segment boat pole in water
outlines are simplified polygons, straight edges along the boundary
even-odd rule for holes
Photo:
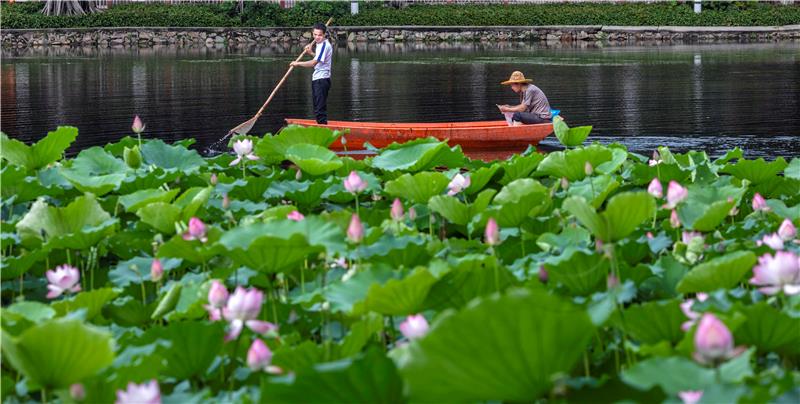
[[[246,134],[251,130],[255,123],[261,115],[276,93],[285,81],[295,67],[290,65],[290,67],[271,93],[266,101],[254,116],[248,120],[232,129],[228,133],[222,140],[234,134]],[[305,48],[295,60],[295,62],[299,62],[305,52]],[[332,23],[333,17],[331,17],[326,23],[326,29]],[[314,43],[313,38],[309,45]]]

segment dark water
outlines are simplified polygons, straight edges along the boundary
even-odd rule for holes
[[[336,48],[329,105],[330,120],[406,122],[436,122],[502,119],[493,104],[518,101],[508,87],[498,85],[514,70],[521,70],[545,91],[553,107],[561,110],[570,125],[595,125],[591,138],[605,143],[621,142],[634,151],[648,154],[657,145],[667,145],[676,150],[705,150],[714,156],[737,145],[749,156],[800,156],[800,43],[577,47],[547,47],[525,43],[509,44],[341,44]],[[2,52],[2,118],[0,128],[10,136],[31,143],[59,125],[76,125],[81,132],[71,152],[94,145],[101,145],[129,134],[133,116],[138,113],[146,124],[145,135],[171,141],[189,137],[196,137],[198,148],[205,151],[232,128],[256,112],[299,51],[299,47],[276,45],[238,49],[165,47],[132,49],[60,48]],[[260,134],[278,131],[285,117],[312,117],[310,68],[294,71],[251,133]],[[555,138],[549,138],[544,145],[557,145]]]

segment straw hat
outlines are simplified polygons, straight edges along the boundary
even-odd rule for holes
[[[531,83],[533,81],[530,79],[526,79],[521,71],[514,71],[511,75],[509,79],[509,80],[501,82],[502,85],[519,84],[527,83]]]

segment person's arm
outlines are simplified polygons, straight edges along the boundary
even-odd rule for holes
[[[302,67],[314,67],[318,62],[316,59],[316,54],[311,50],[312,46],[312,44],[308,44],[304,49],[305,53],[307,53],[312,56],[312,59],[307,61],[299,62],[294,62],[294,61],[290,63],[291,66]]]
[[[502,112],[525,112],[526,110],[526,105],[524,104],[520,104],[518,105],[512,106],[508,105],[504,105],[500,106],[501,113]]]

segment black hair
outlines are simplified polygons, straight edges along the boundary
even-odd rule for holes
[[[313,27],[314,30],[321,30],[323,33],[324,35],[327,31],[327,26],[322,23],[315,23]]]

